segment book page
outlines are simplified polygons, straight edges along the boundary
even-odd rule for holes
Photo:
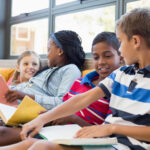
[[[50,141],[56,140],[57,139],[72,139],[75,135],[78,130],[82,128],[78,125],[74,124],[70,125],[60,125],[45,127],[40,130],[39,134],[44,138]]]
[[[105,146],[117,144],[117,138],[112,138],[106,137],[104,138],[82,138],[66,139],[59,139],[53,140],[53,142],[58,144],[73,145],[82,145],[93,146],[97,146],[95,145],[100,146],[104,146],[105,144]]]
[[[6,124],[7,120],[9,120],[10,117],[11,119],[11,117],[14,113],[16,110],[16,108],[14,107],[3,104],[0,103],[0,113],[1,111],[0,115],[2,119]]]
[[[107,145],[107,146],[117,144],[117,138],[111,138],[107,137],[103,138],[74,138],[75,134],[82,128],[78,125],[76,124],[73,124],[69,125],[60,125],[45,127],[42,128],[39,133],[43,138],[58,144],[73,145],[85,145],[89,146],[96,145],[100,146]]]

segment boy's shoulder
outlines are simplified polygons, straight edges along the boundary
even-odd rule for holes
[[[128,75],[135,75],[136,71],[134,65],[129,66],[125,65],[123,66],[122,66],[111,73],[108,77],[109,78],[113,79],[113,80],[117,77],[119,77],[123,75],[125,78],[127,74]]]
[[[134,65],[128,66],[126,65],[119,68],[120,71],[126,73],[124,74],[134,75],[135,73],[135,69]]]

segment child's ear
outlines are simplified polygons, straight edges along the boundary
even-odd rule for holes
[[[126,65],[125,64],[125,62],[123,57],[121,55],[120,58],[120,66]]]
[[[133,42],[133,43],[136,49],[139,49],[141,45],[141,37],[138,35],[134,35],[132,36]]]
[[[58,55],[60,56],[64,54],[64,51],[59,48],[59,52]]]
[[[18,64],[16,66],[16,71],[19,72],[20,72],[20,68]]]

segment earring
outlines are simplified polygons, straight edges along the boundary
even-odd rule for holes
[[[62,54],[59,53],[58,55],[60,56]]]

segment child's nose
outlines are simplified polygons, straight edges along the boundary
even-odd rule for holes
[[[28,65],[29,68],[33,68],[33,65],[31,64]]]
[[[121,54],[121,47],[119,47],[119,51]]]
[[[104,58],[100,58],[98,62],[100,64],[105,64],[105,59]]]

